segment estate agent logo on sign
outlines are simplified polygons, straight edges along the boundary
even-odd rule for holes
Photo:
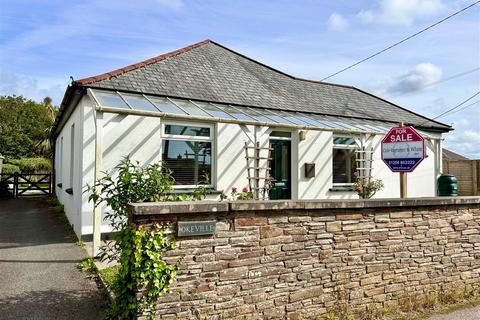
[[[412,172],[424,158],[424,139],[412,126],[407,126],[403,127],[395,127],[390,130],[382,141],[382,159],[392,172]]]

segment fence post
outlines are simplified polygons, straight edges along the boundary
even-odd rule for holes
[[[15,172],[14,175],[13,192],[13,197],[16,198],[17,198],[18,194],[18,173]]]
[[[478,187],[479,181],[479,173],[477,169],[477,164],[478,160],[473,160],[471,161],[472,173],[472,195],[474,196],[478,195],[478,191],[479,185]]]

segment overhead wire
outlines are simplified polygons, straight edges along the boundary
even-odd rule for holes
[[[457,109],[462,106],[469,101],[475,97],[480,94],[480,91],[478,91],[472,95],[458,104],[451,108],[445,111],[439,115],[426,121],[425,121],[419,125],[422,125],[432,120],[435,120],[446,115],[451,112]]]
[[[465,11],[471,8],[480,2],[479,0],[453,13],[446,17],[411,35],[383,49],[363,59],[344,68],[320,80],[320,81],[324,81],[335,76],[356,66],[381,54],[409,40],[421,34],[426,31],[435,27],[440,24]]]
[[[454,111],[448,114],[444,115],[445,116],[449,116],[453,114],[455,114],[468,108],[475,105],[480,103],[480,100],[478,100],[474,102]]]

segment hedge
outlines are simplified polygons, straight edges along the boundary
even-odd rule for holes
[[[9,164],[2,164],[1,166],[2,168],[1,173],[7,174],[20,173],[21,171],[19,167],[15,165]]]
[[[21,173],[48,173],[52,171],[52,168],[50,160],[45,158],[24,158],[20,159],[8,159],[8,163],[17,167]]]

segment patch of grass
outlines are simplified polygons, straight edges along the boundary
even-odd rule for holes
[[[480,305],[480,289],[469,286],[463,287],[450,286],[449,289],[441,290],[434,288],[427,289],[424,294],[415,294],[410,290],[406,290],[403,296],[393,301],[387,302],[383,308],[368,307],[364,310],[360,311],[353,311],[346,301],[337,300],[336,306],[329,310],[326,316],[316,318],[319,320],[420,320],[437,313],[448,313],[465,308]]]
[[[98,270],[98,272],[101,277],[107,286],[107,287],[112,288],[114,287],[119,268],[119,265],[114,265],[116,266],[113,266]]]
[[[79,242],[80,242],[75,233],[73,227],[66,216],[63,203],[62,205],[55,195],[51,195],[51,203],[54,208],[55,213],[62,222],[64,222],[73,241],[76,241],[79,246],[83,248],[84,246],[79,245],[78,241]]]
[[[89,256],[85,258],[77,264],[77,268],[84,272],[88,274],[87,277],[95,281],[96,284],[102,295],[111,300],[111,295],[109,291],[110,287],[105,279],[104,273],[108,279],[114,279],[116,274],[113,270],[106,270],[108,271],[98,270],[98,269],[93,258]],[[113,284],[115,280],[111,280]],[[102,276],[99,274],[103,273]],[[101,279],[104,280],[102,283]],[[110,267],[110,269],[115,267]]]
[[[98,277],[98,272],[93,259],[92,257],[87,257],[77,264],[77,266],[81,271],[89,273],[89,277],[92,279],[97,279]]]

